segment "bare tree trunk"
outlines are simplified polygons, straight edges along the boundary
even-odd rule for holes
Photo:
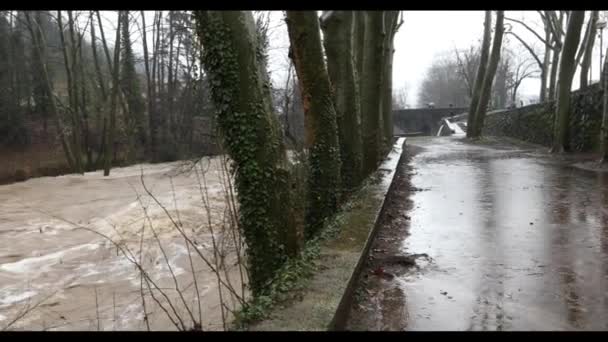
[[[164,131],[165,118],[162,88],[163,79],[161,70],[162,66],[162,60],[160,55],[162,52],[162,47],[161,45],[163,41],[161,38],[162,33],[161,29],[162,15],[162,11],[159,11],[159,15],[156,24],[156,40],[153,55],[153,75],[155,88],[154,93],[154,101],[156,101],[155,106],[157,122],[157,132],[160,144],[164,144],[166,141],[164,138]]]
[[[87,162],[87,170],[91,170],[94,169],[92,154],[92,148],[90,139],[89,112],[87,102],[88,94],[85,79],[85,74],[83,54],[83,44],[82,44],[84,33],[78,35],[78,69],[80,92],[80,106],[83,118],[83,125],[82,129],[84,137],[84,147],[86,152]]]
[[[543,60],[543,64],[541,67],[541,86],[539,98],[539,102],[544,103],[547,97],[547,91],[548,71],[551,55],[552,49],[548,43],[551,38],[551,31],[546,22],[545,25],[545,39],[547,43],[545,46],[545,52]]]
[[[562,45],[562,38],[561,27],[563,26],[563,22],[564,12],[560,10],[559,20],[553,23],[556,27],[556,32],[552,35],[554,42],[553,56],[552,57],[550,78],[548,94],[548,100],[555,100],[555,96],[557,83],[557,78],[559,65],[559,61],[561,53]]]
[[[562,153],[567,149],[568,139],[568,129],[570,114],[570,92],[573,75],[572,71],[575,67],[575,56],[580,39],[580,34],[584,18],[584,11],[572,11],[569,20],[560,59],[560,73],[559,77],[560,83],[559,87],[556,107],[553,146],[551,150],[554,153]]]
[[[332,87],[333,99],[336,111],[340,149],[341,165],[341,177],[343,188],[351,189],[358,185],[361,179],[362,155],[360,118],[361,114],[358,77],[355,63],[356,59],[354,45],[354,29],[355,13],[351,11],[332,11],[331,15],[321,23],[324,34],[324,45],[327,58],[328,71]]]
[[[75,171],[82,174],[84,172],[82,164],[82,154],[81,133],[80,120],[78,112],[78,97],[75,84],[74,73],[75,45],[73,41],[71,45],[72,53],[72,58],[68,58],[68,49],[64,34],[61,11],[57,11],[57,20],[60,32],[59,31],[67,78],[69,102],[68,108],[70,113],[72,133],[72,148],[74,161]],[[72,41],[73,39],[73,20],[70,12],[68,12],[69,19],[68,20]]]
[[[106,61],[111,74],[113,74],[113,65],[112,60],[110,56],[109,50],[105,36],[102,23],[101,18],[99,11],[96,11],[97,16],[99,25],[101,39],[104,52],[106,57]],[[119,93],[120,101],[119,101],[122,107],[124,113],[129,113],[127,106],[126,99],[121,90],[119,88]],[[118,67],[120,66],[115,66]]]
[[[602,123],[600,137],[600,150],[601,154],[600,159],[600,163],[604,164],[608,162],[608,58],[604,58],[604,63],[602,73],[602,82],[603,94],[602,98],[603,102],[603,108]],[[605,56],[608,56],[608,50],[607,48]]]
[[[157,123],[154,100],[153,81],[150,71],[150,61],[148,52],[146,28],[145,17],[144,11],[140,11],[142,22],[142,41],[144,53],[144,64],[146,76],[147,94],[148,112],[150,144],[149,149],[149,155],[152,160],[156,160],[157,148]],[[152,26],[154,30],[154,25],[152,25]]]
[[[557,78],[557,73],[559,65],[559,58],[561,51],[559,50],[554,50],[553,52],[551,65],[550,67],[551,73],[550,71],[550,76],[548,94],[548,100],[555,100],[555,94]]]
[[[107,100],[107,95],[105,81],[101,69],[97,52],[97,40],[95,30],[94,11],[90,11],[90,30],[93,60],[97,80],[101,95],[101,104],[98,100],[95,105],[96,111],[97,121],[96,128],[98,129],[102,128],[102,133],[100,136],[99,147],[97,151],[97,159],[95,163],[96,167],[101,159],[102,154],[105,143],[105,127],[107,123],[104,115],[102,115],[102,107],[103,109]]]
[[[504,30],[504,11],[497,11],[496,16],[496,20],[495,31],[493,40],[491,53],[487,70],[484,76],[481,92],[475,115],[475,123],[473,131],[473,137],[476,138],[480,137],[483,127],[489,100],[491,95],[492,85],[498,64],[500,59],[500,55]]]
[[[510,60],[507,58],[503,58],[497,69],[494,85],[494,89],[493,93],[495,97],[495,109],[502,109],[506,107],[507,99],[508,95],[507,84],[507,80],[510,67]]]
[[[167,80],[167,103],[169,122],[168,126],[169,134],[171,138],[175,124],[175,117],[173,111],[173,51],[174,40],[173,19],[173,11],[169,11],[169,53],[168,57]]]
[[[121,18],[122,12],[118,11],[118,23],[116,31],[116,37],[114,49],[114,59],[113,63],[114,67],[112,70],[113,73],[112,78],[112,90],[109,117],[109,126],[106,132],[107,133],[104,162],[104,176],[109,176],[114,154],[114,146],[115,140],[117,101],[119,90],[119,70],[120,42]]]
[[[596,25],[598,18],[598,11],[592,11],[591,17],[588,24],[588,30],[589,34],[585,43],[585,48],[580,71],[580,89],[587,87],[589,79],[589,71],[592,59],[593,49],[596,33]]]
[[[312,237],[318,230],[323,220],[335,212],[339,200],[340,170],[340,160],[336,113],[331,94],[331,88],[328,73],[325,66],[320,34],[319,19],[315,11],[286,11],[286,19],[290,42],[290,52],[300,84],[301,95],[304,106],[304,114],[306,134],[305,146],[309,149],[310,157],[309,194],[309,209],[307,213],[307,237]]]
[[[272,101],[264,87],[268,86],[262,61],[258,60],[255,22],[251,12],[237,11],[196,11],[197,33],[204,47],[202,54],[202,63],[209,78],[213,102],[217,110],[218,122],[226,148],[235,164],[237,194],[240,206],[239,219],[246,240],[250,275],[250,286],[254,296],[258,296],[267,283],[287,258],[288,243],[283,239],[290,228],[290,205],[288,183],[287,158],[283,145],[277,118],[272,109]]]
[[[392,107],[392,83],[394,47],[394,38],[398,25],[399,11],[386,11],[384,23],[385,31],[384,53],[383,70],[383,85],[382,94],[383,98],[382,113],[382,118],[384,142],[384,150],[389,149],[392,145],[393,132]]]
[[[101,69],[97,52],[97,40],[95,30],[95,24],[94,20],[93,11],[90,11],[90,31],[92,46],[91,45],[95,70],[99,87],[104,102],[107,96],[105,85],[105,83]]]
[[[467,137],[470,138],[474,137],[474,132],[476,120],[475,119],[475,114],[476,114],[483,83],[485,76],[489,56],[491,39],[491,29],[492,15],[491,11],[485,11],[484,32],[481,49],[480,60],[474,84],[474,89],[469,108],[467,123]]]
[[[52,116],[56,121],[61,143],[70,169],[75,170],[76,168],[70,145],[67,138],[64,133],[64,128],[59,115],[55,97],[52,90],[52,85],[48,72],[46,52],[46,42],[44,36],[44,32],[40,26],[40,12],[36,13],[36,18],[33,23],[30,16],[30,12],[25,11],[26,20],[27,20],[33,43],[37,52],[42,70],[44,85],[46,92],[48,95],[48,101]]]

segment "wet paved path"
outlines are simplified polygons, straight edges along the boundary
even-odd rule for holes
[[[406,144],[419,146],[426,149],[412,158],[412,186],[423,190],[412,192],[413,208],[406,214],[411,217],[410,234],[403,242],[403,251],[407,253],[427,253],[433,260],[417,271],[411,271],[397,279],[405,295],[404,330],[608,330],[608,173],[596,173],[552,162],[548,156],[530,151],[501,150],[464,144],[452,137],[439,138],[409,138]]]

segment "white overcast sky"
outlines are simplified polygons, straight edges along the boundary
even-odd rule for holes
[[[407,99],[409,106],[416,106],[419,86],[435,56],[444,53],[449,53],[455,49],[466,49],[482,39],[484,11],[404,11],[404,22],[400,29],[395,37],[395,48],[393,78],[393,88],[398,89],[404,87],[408,89]],[[287,29],[285,24],[283,11],[272,11],[270,29],[269,66],[273,81],[278,86],[282,86],[289,61],[287,55],[289,44]],[[542,32],[539,16],[535,11],[506,11],[505,16],[521,20],[525,19],[530,26]],[[540,83],[539,79],[528,79],[522,83],[518,93],[524,96],[537,97],[539,91]],[[541,42],[523,28],[514,23],[513,30],[540,52],[543,50]],[[591,70],[593,79],[599,79],[600,54],[599,39],[594,46],[594,56]],[[527,54],[516,40],[505,35],[505,44],[517,49],[521,49],[523,54]],[[115,13],[106,12],[101,15],[107,19],[104,28],[117,18]],[[153,11],[146,11],[146,24],[151,26],[153,19]],[[573,89],[578,88],[578,73],[573,80]],[[138,39],[140,34],[134,34],[133,38]],[[151,46],[151,38],[149,34],[148,39]],[[586,22],[589,16],[587,11]],[[106,33],[107,37],[113,34]],[[113,42],[113,37],[108,39]]]
[[[408,90],[407,101],[410,106],[416,106],[419,85],[424,77],[435,56],[442,53],[450,52],[455,49],[465,49],[481,40],[483,32],[484,11],[404,11],[404,22],[400,29],[395,37],[395,48],[393,78],[393,87],[397,89],[405,86]],[[272,15],[274,26],[270,42],[271,46],[270,61],[273,80],[279,81],[284,79],[284,74],[287,64],[287,50],[289,43],[283,13],[276,10]],[[525,18],[527,23],[539,32],[543,32],[538,13],[534,11],[506,11],[505,16],[520,20]],[[527,79],[522,84],[519,90],[519,94],[532,97],[538,97],[540,83],[540,79]],[[512,30],[540,51],[542,50],[542,43],[530,33],[515,23]],[[592,70],[592,79],[599,79],[599,40],[595,40]],[[505,36],[506,44],[517,49],[524,50],[515,39]],[[573,80],[573,89],[578,88],[578,73]]]

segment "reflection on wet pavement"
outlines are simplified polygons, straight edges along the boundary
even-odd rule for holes
[[[411,186],[425,190],[413,192],[410,233],[403,243],[404,253],[427,253],[434,261],[419,271],[407,274],[400,279],[406,298],[406,330],[602,330],[608,329],[608,173],[597,173],[545,161],[548,157],[529,151],[499,150],[465,144],[454,138],[409,138],[406,144],[424,147],[425,151],[412,158],[414,174]]]

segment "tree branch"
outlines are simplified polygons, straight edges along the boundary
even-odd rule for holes
[[[510,34],[512,35],[527,49],[538,64],[541,70],[544,71],[545,67],[543,63],[538,56],[530,46],[516,34],[515,33],[511,31],[507,31],[506,34]]]
[[[529,31],[535,35],[538,39],[546,45],[553,49],[555,48],[552,46],[543,38],[535,31],[528,25],[522,21],[515,19],[505,17],[504,19],[507,21],[512,21],[518,23],[523,26]]]

